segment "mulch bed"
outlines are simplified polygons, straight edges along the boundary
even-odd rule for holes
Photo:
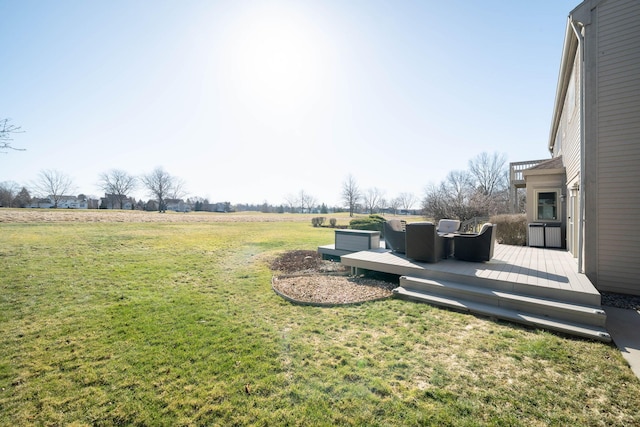
[[[271,268],[275,273],[272,282],[272,288],[280,296],[292,302],[310,305],[329,305],[353,304],[387,298],[393,295],[392,290],[397,284],[376,278],[361,276],[355,277],[347,275],[350,270],[338,262],[323,260],[317,252],[298,250],[284,253],[271,263]]]

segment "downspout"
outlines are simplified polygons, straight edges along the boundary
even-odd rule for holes
[[[570,16],[570,25],[575,34],[578,41],[579,63],[580,95],[580,177],[579,202],[578,247],[578,273],[584,273],[583,261],[584,257],[583,249],[584,245],[584,216],[585,184],[586,180],[585,175],[585,92],[584,65],[584,38],[581,32],[577,27],[577,25],[584,28],[582,24],[575,21]]]

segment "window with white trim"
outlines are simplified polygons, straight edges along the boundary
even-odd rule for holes
[[[558,220],[558,191],[542,191],[537,193],[536,202],[537,200],[537,220]]]

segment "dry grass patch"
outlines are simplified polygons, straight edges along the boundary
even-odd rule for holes
[[[266,213],[252,211],[223,213],[211,212],[190,212],[186,213],[170,212],[163,213],[134,210],[113,210],[91,209],[87,210],[71,209],[28,209],[0,208],[0,223],[53,223],[64,222],[81,223],[85,222],[94,223],[109,223],[113,222],[124,223],[209,223],[224,222],[241,223],[264,222],[299,222],[311,225],[312,218],[317,217],[317,214]],[[323,215],[329,218],[336,218],[338,226],[347,226],[352,219],[347,212]],[[407,217],[415,220],[421,217]],[[358,215],[364,217],[368,215]]]

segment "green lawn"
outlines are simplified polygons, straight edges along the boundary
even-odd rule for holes
[[[284,250],[314,248],[333,241],[333,231],[314,227],[306,222],[0,223],[0,425],[330,425],[640,425],[640,383],[613,345],[571,338],[401,300],[392,299],[353,306],[322,308],[291,305],[271,292],[268,261]]]

